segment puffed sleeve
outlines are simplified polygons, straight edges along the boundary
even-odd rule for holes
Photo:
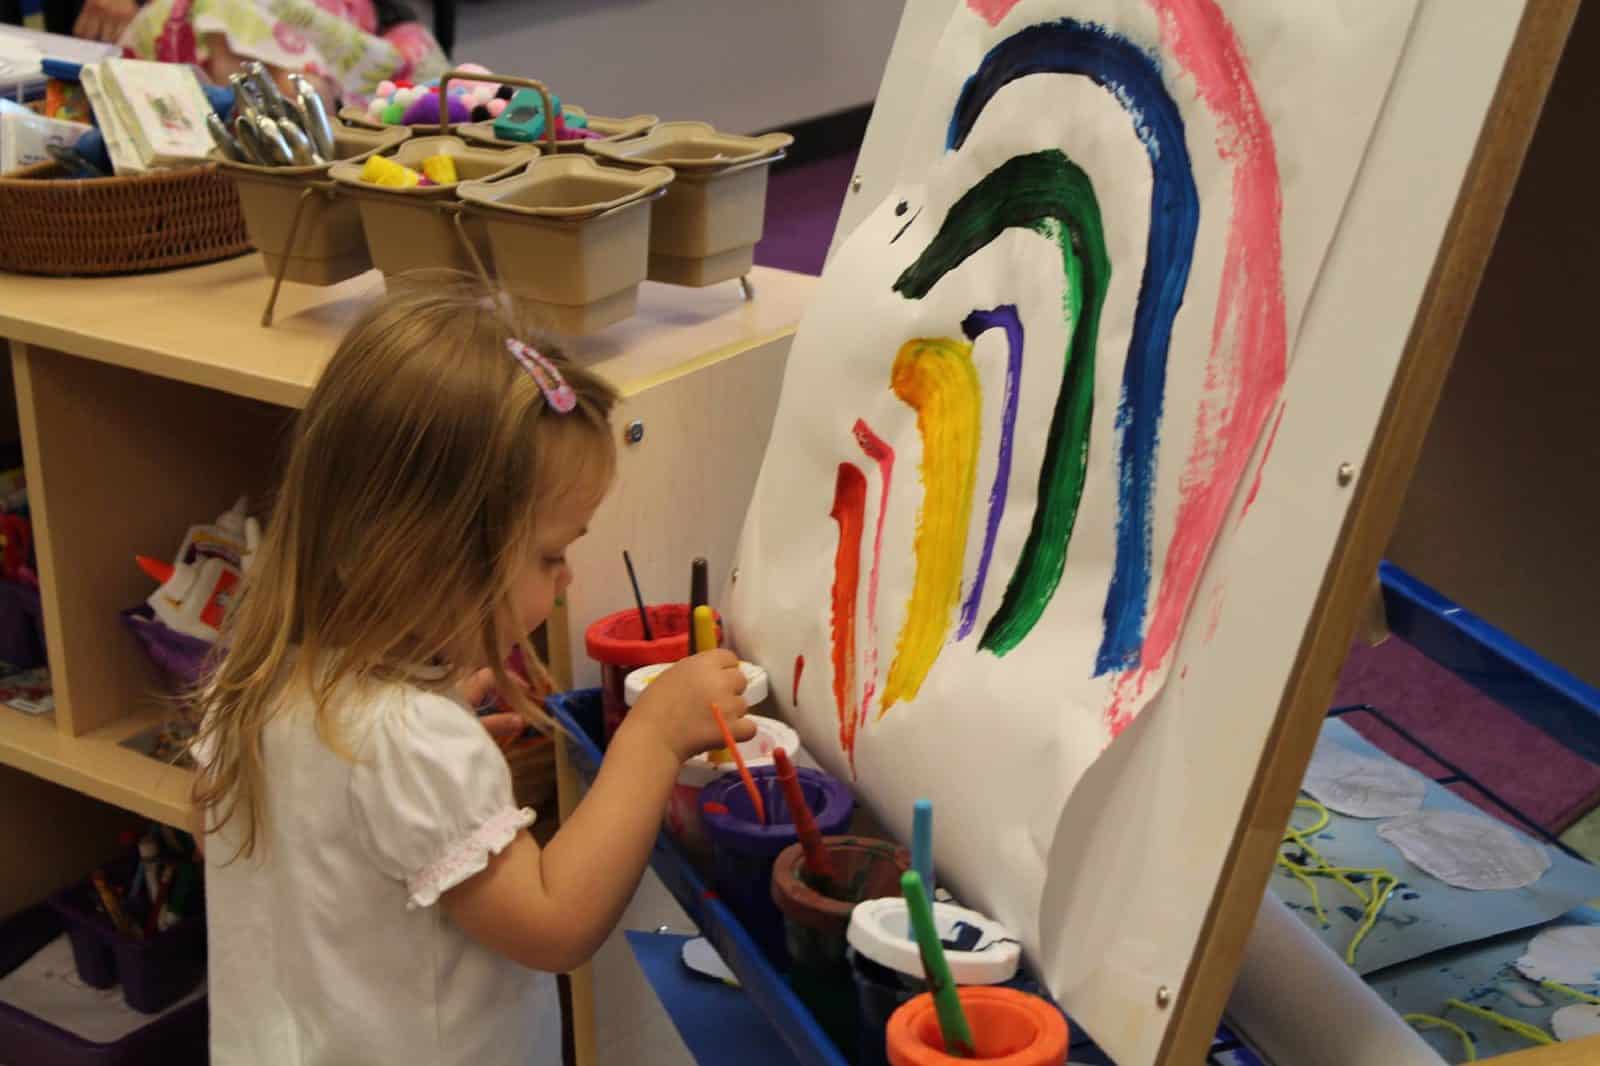
[[[447,697],[415,691],[379,710],[357,752],[350,785],[352,811],[357,829],[381,872],[406,884],[408,908],[429,907],[446,891],[485,869],[491,856],[506,848],[535,818],[533,810],[515,804],[509,769],[502,753],[472,713]]]

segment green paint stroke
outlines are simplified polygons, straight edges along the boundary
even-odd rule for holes
[[[893,290],[910,299],[921,299],[947,274],[1010,228],[1027,228],[1059,245],[1067,277],[1063,306],[1069,328],[1062,383],[1055,402],[1040,474],[1032,526],[1000,605],[986,627],[980,646],[1003,657],[1025,639],[1045,610],[1059,584],[1084,487],[1093,407],[1094,363],[1099,321],[1111,274],[1099,206],[1089,176],[1057,149],[1013,157],[978,182],[951,207],[933,241],[895,283]]]

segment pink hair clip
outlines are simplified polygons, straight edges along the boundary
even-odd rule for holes
[[[548,358],[532,347],[512,337],[506,341],[507,348],[534,381],[543,394],[549,407],[557,413],[566,414],[574,410],[577,404],[576,395],[559,371]]]

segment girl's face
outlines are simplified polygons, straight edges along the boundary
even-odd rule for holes
[[[532,545],[520,560],[512,576],[510,604],[513,615],[500,626],[505,646],[500,649],[502,657],[509,655],[518,635],[530,634],[548,619],[556,601],[572,582],[572,573],[566,558],[567,549],[585,533],[600,500],[582,499],[583,493],[568,493],[565,498],[541,509],[539,522]]]

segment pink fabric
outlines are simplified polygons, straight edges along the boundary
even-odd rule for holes
[[[1335,692],[1334,707],[1365,703],[1376,708],[1545,829],[1559,833],[1600,801],[1600,767],[1582,758],[1399,639],[1391,639],[1374,648],[1361,643],[1352,648]],[[1421,765],[1416,749],[1368,715],[1352,714],[1345,719],[1379,748],[1429,774],[1437,773],[1438,768]]]

